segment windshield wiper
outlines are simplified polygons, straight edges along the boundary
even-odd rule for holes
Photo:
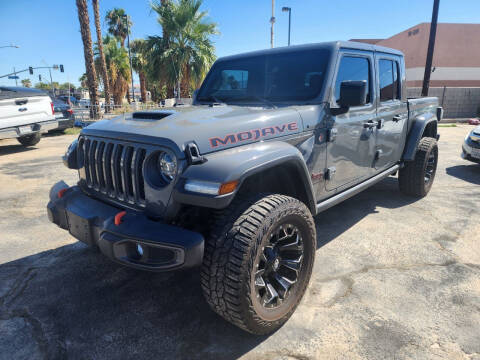
[[[213,103],[221,104],[225,104],[225,102],[220,100],[214,96],[212,95],[208,95],[210,96],[199,98],[198,99],[198,100],[204,102],[202,101],[211,102],[213,101]]]

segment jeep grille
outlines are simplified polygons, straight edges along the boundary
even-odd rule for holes
[[[142,169],[146,154],[146,149],[138,146],[138,144],[126,143],[120,143],[110,140],[86,137],[82,136],[79,141],[79,148],[82,152],[84,161],[84,179],[88,188],[106,195],[111,198],[134,205],[145,207],[145,202],[144,178]]]

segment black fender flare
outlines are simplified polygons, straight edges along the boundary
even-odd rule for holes
[[[436,116],[432,113],[433,114],[424,114],[414,119],[410,130],[408,133],[405,146],[402,157],[402,161],[412,161],[414,160],[417,148],[427,126],[432,123],[438,123]]]
[[[282,164],[289,164],[294,165],[299,174],[308,199],[308,207],[314,216],[316,214],[315,197],[311,178],[304,159],[300,151],[294,146],[282,141],[271,141],[267,142],[260,142],[237,147],[213,153],[206,155],[207,161],[202,164],[190,165],[182,174],[176,186],[172,195],[175,202],[219,209],[228,206],[245,180],[253,175]],[[239,182],[234,192],[226,195],[205,195],[186,191],[184,187],[186,179],[191,179],[219,183],[225,183],[238,180]]]

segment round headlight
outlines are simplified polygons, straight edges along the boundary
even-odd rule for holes
[[[163,152],[163,153],[159,155],[158,161],[158,165],[160,170],[160,172],[165,181],[169,182],[173,180],[176,174],[177,170],[177,162],[175,156],[170,154],[166,152]]]

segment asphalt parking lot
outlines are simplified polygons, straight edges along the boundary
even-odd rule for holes
[[[1,359],[210,359],[358,359],[413,359],[480,359],[480,181],[480,166],[460,159],[459,153],[464,136],[472,127],[466,125],[440,129],[440,160],[434,185],[429,195],[421,201],[407,197],[398,192],[396,178],[390,177],[359,195],[319,215],[317,219],[318,248],[313,276],[305,297],[296,312],[283,328],[267,338],[247,334],[226,322],[211,311],[202,297],[198,271],[157,274],[141,272],[116,265],[72,238],[67,233],[48,222],[45,207],[50,186],[61,178],[71,185],[76,181],[76,173],[63,167],[60,157],[75,136],[64,135],[44,138],[35,148],[24,149],[13,140],[0,141],[0,341]]]

